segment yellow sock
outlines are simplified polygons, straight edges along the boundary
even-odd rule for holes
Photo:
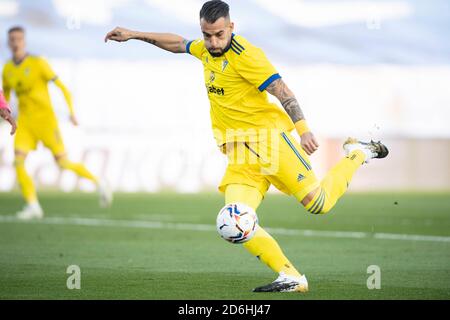
[[[360,166],[364,163],[366,156],[362,151],[356,150],[350,154],[340,162],[332,169],[328,173],[321,183],[321,187],[313,199],[305,208],[310,212],[314,214],[324,214],[329,212],[346,191],[354,174]]]
[[[301,276],[301,275],[283,253],[277,242],[263,228],[259,226],[253,238],[249,241],[243,244],[246,249],[275,272],[278,273],[283,272],[288,275],[297,276]],[[227,205],[229,203],[239,202],[248,205],[256,210],[259,206],[263,198],[260,192],[256,188],[245,185],[239,185],[229,185],[226,189],[225,196]]]
[[[300,277],[301,275],[287,258],[284,254],[276,241],[263,228],[259,226],[253,238],[249,241],[243,244],[243,245],[251,254],[255,256],[275,272],[278,273],[282,272],[289,275]]]
[[[37,201],[37,196],[35,187],[33,182],[31,178],[26,171],[25,164],[25,159],[22,157],[16,157],[15,162],[15,166],[17,179],[23,196],[27,203],[32,203]]]
[[[74,163],[70,161],[66,158],[61,158],[57,160],[58,165],[63,169],[70,170],[77,174],[80,178],[81,177],[88,179],[96,184],[98,183],[98,180],[83,164],[79,163]]]

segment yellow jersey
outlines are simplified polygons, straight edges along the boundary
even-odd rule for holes
[[[18,98],[18,105],[19,111],[18,122],[22,124],[47,125],[56,121],[56,117],[53,110],[48,89],[48,82],[56,80],[58,78],[45,59],[41,57],[29,55],[19,64],[16,64],[13,60],[8,61],[4,67],[2,76],[3,90],[8,97],[12,89]]]
[[[261,49],[253,45],[241,36],[233,34],[231,44],[225,54],[220,57],[213,57],[206,48],[202,39],[195,40],[188,43],[186,47],[187,52],[202,61],[204,69],[204,76],[207,92],[211,106],[210,112],[214,136],[219,146],[229,142],[259,141],[263,135],[258,134],[274,128],[287,133],[292,131],[295,127],[288,114],[276,104],[269,102],[268,96],[265,90],[271,83],[281,77]]]

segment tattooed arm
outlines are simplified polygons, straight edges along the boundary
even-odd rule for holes
[[[188,41],[182,37],[174,34],[164,33],[154,33],[134,31],[119,27],[117,27],[112,31],[107,34],[105,38],[105,43],[109,40],[120,42],[125,42],[132,39],[139,40],[152,44],[160,48],[173,53],[186,53],[186,45]]]
[[[276,97],[277,97],[287,113],[289,115],[296,127],[297,131],[301,138],[301,144],[303,148],[307,153],[309,155],[313,154],[318,149],[319,145],[316,139],[309,129],[306,123],[306,119],[297,99],[294,94],[287,86],[282,79],[278,79],[268,86],[266,90],[271,94]]]
[[[268,86],[266,90],[280,101],[286,111],[291,118],[294,124],[302,120],[306,120],[304,114],[300,107],[300,106],[294,94],[287,86],[282,79],[278,79]]]

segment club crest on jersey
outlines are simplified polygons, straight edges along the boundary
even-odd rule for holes
[[[222,64],[222,72],[224,72],[229,63],[227,60],[224,60]]]

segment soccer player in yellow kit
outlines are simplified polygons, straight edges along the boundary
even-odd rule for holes
[[[71,170],[79,176],[94,182],[99,189],[101,206],[108,206],[112,200],[112,195],[105,183],[101,181],[87,170],[83,164],[71,162],[67,157],[64,144],[61,136],[56,116],[53,110],[48,89],[48,83],[52,82],[62,91],[70,111],[70,120],[74,125],[78,125],[74,112],[70,93],[48,64],[43,58],[27,54],[25,42],[25,30],[21,27],[13,27],[8,32],[8,44],[12,53],[13,58],[4,65],[2,80],[4,94],[7,102],[10,98],[11,91],[14,91],[18,99],[18,128],[14,143],[15,151],[15,165],[17,177],[26,205],[24,209],[17,214],[19,219],[43,218],[43,211],[39,203],[36,191],[32,180],[26,171],[25,161],[29,152],[36,149],[38,142],[42,142],[44,146],[51,150],[56,161],[60,168]]]
[[[313,134],[308,128],[305,117],[295,96],[282,79],[279,73],[267,58],[262,50],[253,45],[243,37],[233,33],[234,25],[230,20],[229,7],[224,1],[214,0],[205,3],[200,12],[200,24],[204,39],[189,41],[180,36],[171,34],[137,32],[118,27],[106,35],[105,41],[111,40],[121,42],[133,39],[141,40],[173,53],[188,53],[200,60],[203,65],[207,93],[211,104],[211,117],[214,134],[218,146],[228,157],[229,164],[219,188],[225,195],[225,204],[242,203],[257,209],[271,184],[288,195],[293,195],[311,214],[324,214],[330,211],[347,189],[349,183],[357,169],[364,163],[374,158],[385,158],[389,152],[383,144],[374,142],[364,143],[351,138],[343,145],[347,155],[331,170],[321,182],[316,178],[308,156],[315,152],[319,146]],[[278,278],[274,282],[254,289],[255,292],[308,292],[308,283],[306,277],[299,272],[286,257],[277,243],[263,228],[259,226],[254,237],[242,245],[252,254],[278,274]],[[283,111],[277,104],[270,103],[266,91],[278,98],[284,109]],[[295,128],[301,138],[301,146],[290,133]]]

